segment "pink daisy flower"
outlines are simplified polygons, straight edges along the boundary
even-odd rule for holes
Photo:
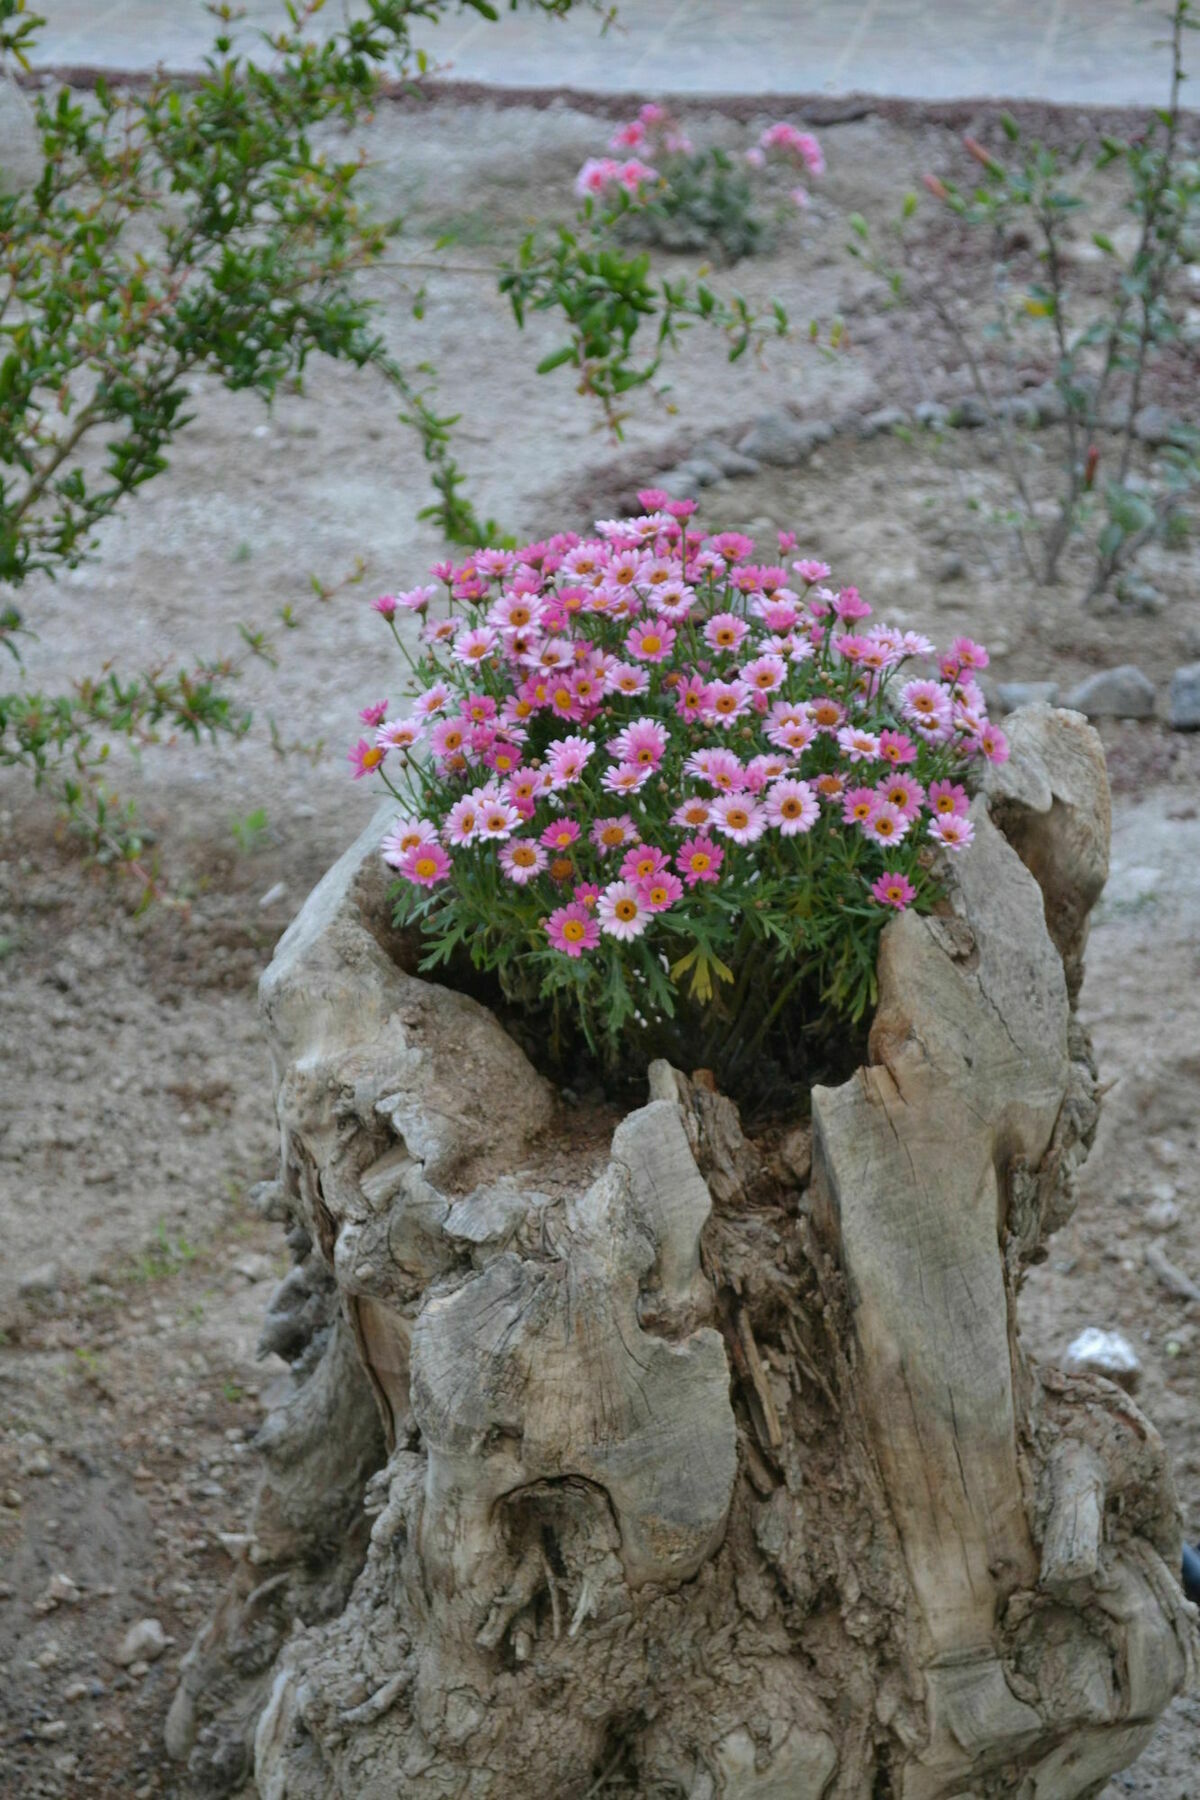
[[[880,746],[878,736],[856,727],[849,726],[839,729],[836,735],[836,741],[851,764],[876,760]]]
[[[884,871],[871,886],[871,894],[880,904],[891,907],[898,911],[904,911],[916,896],[916,890],[904,873]]]
[[[631,794],[639,791],[655,771],[648,765],[629,762],[624,762],[606,770],[600,784],[606,792],[619,795]]]
[[[653,621],[631,628],[624,641],[627,652],[639,661],[646,663],[660,663],[666,659],[674,645],[676,633],[669,624]]]
[[[719,794],[712,805],[711,819],[714,828],[739,845],[749,844],[761,837],[766,826],[766,819],[762,808],[751,799],[741,793]]]
[[[647,880],[669,867],[669,859],[664,852],[656,847],[642,844],[631,848],[624,857],[620,865],[620,875],[623,879],[638,882]]]
[[[961,851],[971,844],[974,837],[974,827],[970,820],[958,815],[938,815],[932,819],[929,826],[929,836],[942,847],[953,852]]]
[[[443,834],[448,841],[457,846],[465,846],[473,842],[480,835],[482,822],[482,809],[479,799],[474,795],[467,795],[456,801],[447,814]]]
[[[846,710],[840,703],[825,694],[813,697],[808,703],[808,719],[820,732],[832,734],[841,726],[846,716]]]
[[[928,790],[928,803],[932,812],[939,817],[954,816],[965,817],[969,808],[968,795],[963,787],[948,780],[939,780],[931,783]]]
[[[574,959],[579,958],[585,951],[595,948],[600,938],[600,926],[582,902],[574,901],[552,912],[546,921],[546,931],[552,947]]]
[[[381,844],[381,854],[384,861],[394,868],[400,868],[406,855],[413,849],[438,843],[437,829],[430,821],[422,819],[414,820],[402,817],[397,819]]]
[[[701,797],[694,797],[682,803],[671,816],[671,824],[679,828],[699,832],[711,822],[711,804]]]
[[[554,742],[548,747],[546,760],[552,789],[558,790],[569,786],[580,780],[588,762],[595,752],[595,745],[589,740],[580,736],[571,736]]]
[[[872,815],[881,802],[881,797],[875,788],[868,786],[859,786],[845,791],[839,796],[842,803],[842,819],[846,824],[864,824]]]
[[[881,759],[897,767],[913,762],[917,755],[917,747],[909,737],[902,733],[886,728],[879,735],[879,754]]]
[[[393,618],[399,608],[399,603],[397,597],[392,595],[382,595],[371,602],[372,608],[386,618]]]
[[[833,609],[836,616],[845,623],[855,621],[871,616],[872,608],[863,600],[856,587],[848,587],[841,590],[834,602]]]
[[[639,892],[649,912],[655,915],[666,911],[682,897],[683,886],[679,878],[667,869],[662,869],[639,885]]]
[[[435,843],[416,846],[406,854],[399,868],[400,875],[416,885],[430,887],[437,885],[449,875],[452,867],[451,860],[442,846]]]
[[[451,690],[445,682],[438,681],[414,698],[412,705],[412,712],[415,717],[425,721],[443,711],[451,697]]]
[[[999,727],[989,723],[978,736],[975,747],[989,761],[995,764],[1001,764],[1009,759],[1010,751],[1009,744],[1005,734]]]
[[[924,789],[914,778],[901,772],[893,775],[878,785],[877,792],[884,802],[896,807],[910,823],[918,817],[925,798]]]
[[[751,793],[760,793],[771,783],[786,775],[790,766],[789,758],[782,754],[763,753],[751,759],[745,770],[745,785]]]
[[[387,753],[386,748],[371,744],[363,737],[347,753],[353,767],[353,779],[357,780],[379,771]]]
[[[548,860],[546,851],[538,844],[528,839],[510,840],[504,844],[499,854],[500,865],[506,876],[518,886],[526,885],[545,869]]]
[[[704,626],[703,635],[706,642],[715,650],[731,652],[736,651],[748,633],[749,628],[745,620],[730,612],[721,612],[710,617]]]
[[[632,941],[642,935],[650,917],[650,912],[636,884],[626,879],[609,884],[601,892],[598,904],[599,927],[605,934],[621,942]]]
[[[598,818],[592,825],[589,835],[591,843],[602,854],[608,854],[637,841],[638,833],[630,814]]]
[[[386,718],[389,703],[386,699],[360,710],[359,716],[360,721],[369,728],[378,727]]]
[[[716,789],[727,792],[742,788],[745,784],[745,770],[739,759],[733,752],[721,749],[705,748],[692,753],[683,765],[685,773],[697,776],[708,782]]]
[[[479,833],[482,838],[496,840],[506,840],[522,822],[523,816],[519,808],[496,795],[481,798],[481,810],[479,824]]]
[[[756,658],[744,666],[741,671],[741,678],[755,693],[772,693],[781,686],[786,677],[786,664],[780,655],[764,655]]]
[[[630,723],[606,745],[609,755],[619,762],[630,762],[657,767],[665,752],[669,739],[667,728],[653,718],[640,718]]]
[[[417,741],[421,734],[420,724],[410,719],[389,721],[380,726],[375,735],[375,744],[385,750],[406,751]]]
[[[783,837],[788,837],[808,832],[816,822],[819,815],[819,803],[811,786],[803,780],[785,778],[775,782],[766,793],[764,811],[767,822],[778,829]]]
[[[727,730],[747,713],[752,692],[744,681],[736,679],[731,681],[714,680],[709,684],[703,716],[706,722]]]
[[[649,687],[649,677],[646,669],[622,663],[615,663],[608,671],[606,677],[606,686],[610,692],[617,692],[633,697],[646,693]]]
[[[826,580],[831,572],[830,566],[825,562],[808,559],[793,562],[792,567],[806,584],[810,586],[817,582]]]
[[[684,841],[676,855],[675,864],[687,887],[693,887],[700,883],[716,883],[719,879],[721,866],[724,859],[724,850],[708,836],[697,836]]]
[[[430,735],[430,743],[433,754],[440,762],[444,760],[463,751],[468,742],[468,726],[461,718],[450,718],[437,721]]]
[[[691,675],[685,681],[678,684],[675,689],[674,700],[676,711],[681,717],[697,719],[702,717],[708,703],[708,686],[699,675]]]
[[[495,650],[499,641],[498,633],[489,626],[477,626],[461,632],[455,642],[452,654],[455,661],[466,664],[476,664],[487,660]]]
[[[547,826],[541,834],[540,841],[548,850],[561,852],[571,847],[580,836],[580,827],[576,821],[569,819],[557,819]]]
[[[869,817],[861,823],[861,829],[867,837],[882,845],[886,845],[902,841],[909,828],[909,822],[895,806],[883,802],[877,805]]]

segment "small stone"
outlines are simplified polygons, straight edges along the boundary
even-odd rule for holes
[[[1181,1209],[1175,1198],[1159,1198],[1152,1201],[1145,1209],[1143,1216],[1145,1224],[1151,1229],[1157,1232],[1163,1232],[1173,1229],[1178,1223],[1181,1216]]]
[[[1173,416],[1162,405],[1150,404],[1141,408],[1133,418],[1133,430],[1136,437],[1142,442],[1154,447],[1186,441],[1187,428],[1178,418]]]
[[[963,557],[955,552],[948,552],[939,561],[936,572],[936,579],[939,584],[945,584],[962,579],[966,573],[966,565]]]
[[[1116,596],[1124,607],[1147,616],[1155,616],[1164,611],[1167,605],[1166,596],[1150,582],[1131,576],[1126,576],[1117,581]]]
[[[59,1279],[59,1268],[56,1262],[48,1261],[30,1270],[18,1281],[18,1293],[25,1297],[49,1294],[57,1290]]]
[[[44,1671],[56,1666],[61,1658],[61,1645],[57,1639],[50,1639],[43,1647],[31,1660],[34,1666]]]
[[[156,1660],[166,1650],[166,1635],[158,1619],[148,1618],[139,1621],[128,1629],[116,1653],[116,1660],[121,1667],[130,1668],[139,1661],[150,1662]]]
[[[275,1270],[270,1258],[263,1253],[248,1253],[234,1264],[234,1270],[251,1284],[270,1279],[274,1276]]]
[[[52,1575],[43,1593],[34,1604],[35,1610],[42,1614],[51,1611],[61,1605],[74,1605],[79,1603],[81,1596],[78,1586],[70,1576],[60,1571]]]
[[[265,910],[285,897],[287,893],[287,882],[280,880],[271,886],[260,898],[258,902],[259,909]]]
[[[926,400],[917,404],[914,410],[914,418],[917,424],[928,429],[941,429],[946,425],[947,419],[946,409],[935,401]]]
[[[983,427],[990,422],[990,415],[987,407],[978,395],[972,393],[965,395],[951,404],[946,420],[952,427],[974,429]]]
[[[909,417],[903,409],[894,406],[879,409],[867,415],[858,422],[857,431],[860,438],[867,439],[903,428],[909,424]]]
[[[998,417],[1003,417],[1011,420],[1013,424],[1023,428],[1033,428],[1040,423],[1039,410],[1037,402],[1027,395],[1013,395],[997,399],[994,409]]]
[[[19,1472],[26,1475],[41,1477],[49,1475],[52,1470],[52,1464],[47,1454],[43,1451],[38,1450],[33,1452],[21,1462]]]
[[[1200,661],[1179,668],[1173,673],[1169,693],[1169,723],[1173,729],[1183,731],[1200,730]]]
[[[715,463],[700,456],[693,456],[661,475],[657,484],[674,499],[692,498],[700,490],[714,485],[722,479],[722,471]]]
[[[707,462],[716,466],[723,476],[729,477],[758,474],[762,466],[755,458],[745,455],[735,448],[716,439],[709,439],[699,446],[696,454]]]
[[[63,1692],[63,1698],[66,1703],[73,1703],[88,1696],[90,1686],[86,1680],[76,1678],[69,1683]]]
[[[798,1126],[785,1137],[780,1146],[780,1154],[793,1175],[802,1183],[806,1182],[811,1174],[812,1160],[812,1131],[810,1126]]]
[[[738,442],[737,449],[744,456],[775,466],[794,466],[806,460],[817,446],[832,437],[832,427],[823,423],[801,423],[782,410],[763,414]]]
[[[1038,422],[1042,425],[1060,423],[1066,419],[1066,403],[1061,392],[1053,382],[1049,382],[1030,390],[1025,397],[1036,409]]]
[[[1071,1374],[1098,1374],[1116,1383],[1132,1394],[1141,1382],[1142,1367],[1136,1352],[1126,1337],[1117,1331],[1088,1326],[1068,1346],[1063,1362],[1064,1369]]]
[[[1140,719],[1153,717],[1155,702],[1155,686],[1136,665],[1126,664],[1113,669],[1101,671],[1086,679],[1071,691],[1064,703],[1067,708],[1085,713],[1089,718],[1119,718]]]
[[[17,1489],[10,1487],[5,1489],[2,1497],[4,1506],[13,1509],[19,1509],[23,1503],[21,1494]]]
[[[1145,1250],[1145,1262],[1166,1290],[1179,1298],[1190,1301],[1200,1301],[1200,1287],[1171,1261],[1157,1243],[1151,1243]]]
[[[65,1736],[68,1729],[66,1719],[60,1719],[41,1724],[36,1727],[36,1735],[46,1741],[55,1741]]]
[[[1052,681],[1014,681],[996,684],[995,692],[997,707],[1000,712],[1007,714],[1027,705],[1038,704],[1057,705],[1059,693],[1059,683]]]

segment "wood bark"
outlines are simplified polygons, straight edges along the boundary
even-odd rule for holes
[[[609,1791],[698,1800],[1064,1800],[1094,1794],[1144,1746],[1159,1712],[1197,1673],[1196,1615],[1177,1587],[1181,1526],[1160,1438],[1122,1389],[1029,1364],[1017,1336],[1015,1299],[1023,1273],[1074,1206],[1074,1173],[1096,1129],[1096,1072],[1075,1008],[1089,910],[1107,868],[1108,796],[1099,742],[1081,717],[1038,706],[1014,717],[1012,759],[973,806],[977,842],[951,869],[949,900],[937,917],[900,916],[884,932],[868,1061],[843,1085],[813,1092],[811,1125],[753,1142],[708,1080],[654,1064],[646,1105],[615,1122],[553,1093],[483,1005],[415,976],[412,948],[390,932],[375,825],[330,873],[282,941],[262,988],[281,1128],[281,1175],[261,1203],[286,1222],[297,1265],[271,1304],[263,1344],[293,1361],[294,1395],[263,1430],[268,1465],[249,1549],[226,1604],[190,1653],[168,1731],[169,1747],[212,1792],[251,1770],[263,1800],[378,1797],[575,1800]]]

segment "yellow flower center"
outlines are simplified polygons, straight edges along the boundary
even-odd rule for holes
[[[565,922],[562,929],[564,938],[571,942],[578,942],[584,937],[584,926],[582,922],[576,919],[572,919]]]

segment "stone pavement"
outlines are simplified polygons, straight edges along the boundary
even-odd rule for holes
[[[929,99],[984,95],[1049,99],[1087,104],[1145,104],[1163,97],[1166,81],[1162,0],[1138,6],[1131,0],[619,0],[619,23],[602,36],[595,12],[553,22],[521,11],[493,25],[469,10],[455,11],[436,28],[418,28],[418,39],[454,78],[512,86],[571,86],[603,91],[651,93],[871,93]],[[136,69],[161,63],[174,71],[200,67],[212,22],[199,0],[30,0],[47,19],[35,61]],[[280,0],[244,0],[248,24],[271,25],[281,17]]]

